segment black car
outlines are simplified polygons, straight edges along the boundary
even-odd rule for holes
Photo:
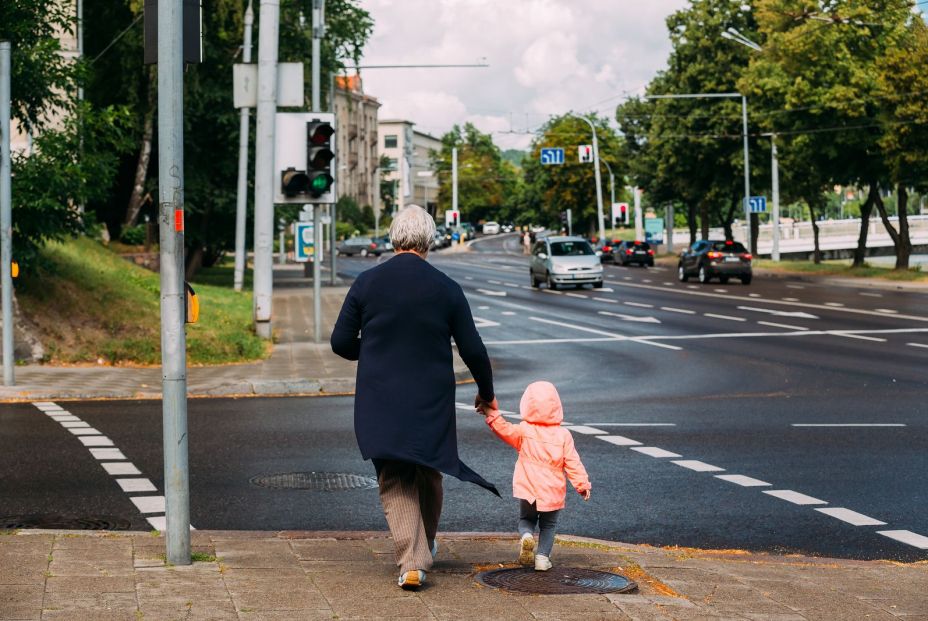
[[[686,282],[690,276],[696,276],[701,283],[706,283],[715,278],[725,285],[732,277],[739,278],[744,285],[750,284],[752,277],[752,256],[741,243],[730,240],[702,240],[695,243],[687,250],[681,254],[678,266],[678,276],[680,281]]]
[[[613,252],[620,242],[620,240],[605,241],[599,240],[594,245],[594,250],[600,253],[600,258],[603,263],[610,262],[615,262],[615,257]]]
[[[636,264],[650,267],[654,267],[654,251],[648,242],[637,241],[623,241],[612,249],[614,263],[625,266],[631,264]]]

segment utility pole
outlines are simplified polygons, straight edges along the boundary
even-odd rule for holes
[[[770,134],[771,142],[771,163],[772,185],[772,224],[773,228],[772,233],[772,248],[771,257],[773,261],[780,261],[779,245],[780,237],[780,220],[778,156],[776,141],[776,133]]]
[[[277,75],[279,16],[279,0],[260,0],[259,9],[260,24],[258,54],[258,80],[256,134],[254,243],[254,313],[256,333],[265,340],[272,338],[273,247],[274,217],[274,177],[273,168],[275,153],[275,119],[277,95]]]
[[[177,565],[191,565],[189,501],[185,319],[184,246],[183,81],[183,46],[182,1],[169,2],[162,0],[158,5],[158,73],[159,204],[162,373],[163,377],[163,437],[166,527],[166,556],[168,562]]]
[[[747,103],[746,96],[742,95],[743,142],[744,192],[744,211],[748,229],[747,234],[747,238],[748,244],[752,253],[756,254],[757,250],[753,235],[754,221],[757,216],[750,213],[750,171],[749,158]]]
[[[637,240],[644,240],[643,221],[643,216],[640,203],[641,191],[639,187],[635,186],[633,189],[634,204],[635,220],[635,228],[636,232],[635,236]]]
[[[458,165],[457,148],[453,146],[452,151],[452,210],[457,212],[458,208]]]
[[[240,115],[239,163],[235,239],[234,290],[241,291],[243,287],[246,258],[246,233],[248,162],[248,151],[250,127],[249,107],[241,107]],[[250,0],[244,15],[243,63],[251,63],[252,33],[254,18],[251,0]]]
[[[673,241],[674,227],[674,206],[671,200],[666,209],[666,216],[667,222],[666,226],[667,234],[667,252],[672,254],[674,251]]]
[[[14,386],[14,339],[12,301],[12,276],[11,272],[12,250],[11,177],[11,135],[10,131],[11,83],[11,45],[9,41],[0,41],[0,278],[2,310],[2,357],[4,386]]]
[[[590,120],[580,115],[579,118],[586,122],[589,126],[592,132],[593,143],[594,171],[596,189],[599,239],[601,240],[605,239],[604,217],[601,181],[600,164],[597,133],[594,125]]]
[[[323,34],[323,0],[312,0],[312,54],[311,77],[311,108],[313,112],[321,112],[321,41]],[[321,342],[322,321],[321,314],[321,270],[324,254],[321,216],[322,212],[321,205],[317,205],[313,212],[314,231],[313,290],[314,340],[317,343]],[[334,228],[334,205],[329,205],[330,211],[333,217],[331,223]],[[332,275],[334,280],[334,263]]]

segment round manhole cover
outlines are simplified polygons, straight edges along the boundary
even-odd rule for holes
[[[130,530],[131,522],[127,519],[110,516],[99,516],[69,517],[57,515],[20,515],[18,516],[0,516],[0,530],[31,529],[89,530]]]
[[[637,584],[618,574],[601,571],[569,567],[556,567],[546,572],[538,572],[531,568],[498,569],[477,574],[476,578],[478,582],[486,586],[514,592],[537,594],[588,594],[627,593],[637,589]]]
[[[378,487],[378,483],[376,479],[369,477],[347,473],[317,472],[295,472],[256,476],[249,479],[252,484],[262,487],[274,489],[292,489],[329,492],[362,489],[370,489]]]

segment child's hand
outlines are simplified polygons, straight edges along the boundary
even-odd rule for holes
[[[591,496],[591,490],[587,490],[585,491],[580,493],[584,501],[589,501]]]

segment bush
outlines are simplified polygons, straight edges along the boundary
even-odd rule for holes
[[[138,246],[144,244],[146,240],[146,224],[141,224],[134,226],[125,228],[122,232],[119,240],[128,245]]]

